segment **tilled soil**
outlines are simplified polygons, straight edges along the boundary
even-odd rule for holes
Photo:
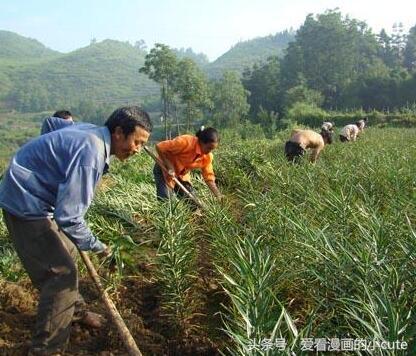
[[[219,355],[218,330],[210,334],[210,330],[217,330],[221,325],[213,325],[192,329],[185,335],[179,335],[175,329],[161,312],[159,302],[159,287],[157,283],[140,275],[141,276],[124,278],[116,291],[110,294],[143,355]],[[30,339],[36,316],[37,292],[28,280],[23,280],[17,283],[0,282],[0,355],[25,355],[29,346]],[[77,323],[73,324],[70,342],[64,355],[127,355],[126,351],[116,329],[108,316],[107,321],[102,329],[89,329]],[[80,281],[80,290],[88,305],[89,310],[106,316],[106,310],[94,286],[86,277]],[[211,307],[204,304],[201,308],[201,313],[195,317],[194,323],[216,324],[220,320],[213,315],[209,315]],[[221,303],[215,291],[206,290],[202,281],[201,286],[197,286],[204,300],[210,302]],[[147,271],[146,275],[151,276],[151,271]]]

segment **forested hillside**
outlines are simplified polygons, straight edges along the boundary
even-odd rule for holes
[[[272,35],[238,43],[214,62],[209,63],[206,56],[191,49],[175,49],[165,45],[148,50],[143,46],[110,40],[90,45],[67,54],[61,54],[48,49],[38,42],[4,31],[0,32],[0,110],[7,111],[35,112],[63,107],[71,108],[82,117],[101,117],[103,104],[108,106],[107,112],[119,104],[134,103],[143,104],[148,111],[162,112],[162,103],[166,103],[164,116],[176,121],[181,120],[188,123],[204,118],[212,121],[218,126],[229,126],[249,120],[267,127],[278,127],[281,119],[322,116],[318,109],[330,111],[376,110],[388,113],[396,110],[403,114],[416,112],[416,25],[406,33],[400,25],[376,33],[363,21],[345,16],[337,10],[329,10],[320,14],[308,16],[297,31],[285,31]],[[138,72],[152,56],[154,49],[154,69]],[[159,88],[164,82],[167,86],[163,97]],[[159,67],[162,63],[165,68],[161,72]]]
[[[15,84],[14,76],[16,72],[32,64],[44,62],[53,59],[58,58],[61,54],[46,47],[37,40],[24,37],[9,31],[0,31],[0,108],[2,107],[1,103],[10,91],[14,88]]]
[[[54,107],[75,105],[84,100],[103,101],[126,100],[138,100],[158,93],[158,87],[144,75],[139,74],[138,70],[143,63],[145,54],[127,43],[109,40],[98,43],[94,43],[88,46],[50,60],[16,67],[14,71],[8,71],[8,79],[14,83],[7,93],[3,93],[3,98],[9,107],[22,111],[38,111]]]
[[[363,109],[367,111],[379,110],[387,113],[394,110],[399,110],[403,112],[414,112],[416,96],[416,26],[412,27],[407,34],[400,25],[395,25],[389,34],[384,30],[376,33],[363,21],[345,16],[337,10],[329,10],[321,14],[307,16],[304,22],[287,48],[285,56],[281,59],[274,57],[260,65],[256,65],[244,73],[243,80],[244,86],[249,92],[250,116],[259,122],[264,120],[257,114],[262,111],[278,114],[280,118],[288,115],[292,111],[303,111],[308,116],[319,107],[328,110],[347,110]]]
[[[268,57],[273,56],[283,57],[286,48],[289,42],[293,40],[295,35],[294,31],[283,31],[274,35],[270,35],[265,37],[259,37],[251,40],[239,42],[228,51],[206,67],[206,71],[209,77],[218,78],[222,76],[225,71],[230,70],[242,73],[246,67],[250,67],[258,62],[265,61]]]
[[[0,31],[0,80],[2,84],[0,88],[0,109],[14,109],[25,112],[30,111],[34,112],[64,106],[79,106],[79,103],[87,101],[96,104],[102,102],[110,103],[143,102],[155,101],[159,93],[159,86],[138,71],[143,64],[146,53],[145,49],[125,42],[107,40],[97,43],[93,42],[89,46],[64,54],[48,49],[39,42],[7,31]],[[204,53],[195,53],[191,48],[171,49],[179,59],[190,58],[205,72],[211,77],[218,78],[228,69],[242,73],[245,68],[272,55],[282,56],[288,41],[293,40],[293,33],[288,31],[271,36],[262,37],[239,43],[211,64]]]
[[[16,61],[27,62],[55,58],[61,55],[60,53],[46,47],[41,43],[34,39],[24,37],[9,31],[0,31],[0,59],[9,59]]]

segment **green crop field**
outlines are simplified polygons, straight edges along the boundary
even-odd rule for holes
[[[163,204],[156,202],[152,173],[153,162],[144,152],[127,163],[114,162],[108,175],[103,181],[93,205],[88,212],[88,222],[98,237],[113,247],[116,273],[108,275],[106,262],[99,269],[109,290],[144,354],[165,354],[173,350],[179,354],[273,355],[283,350],[299,353],[307,347],[307,340],[326,338],[329,347],[338,340],[365,340],[406,341],[408,350],[372,351],[374,355],[412,354],[415,333],[416,201],[416,129],[370,128],[354,143],[343,144],[338,141],[324,149],[317,163],[288,164],[283,153],[283,145],[290,132],[282,132],[273,140],[257,139],[243,140],[229,132],[224,133],[220,148],[215,153],[215,167],[218,183],[227,198],[219,204],[213,200],[198,175],[193,176],[199,196],[210,207],[201,214],[194,213],[185,202],[173,200]],[[18,263],[4,226],[0,224],[0,284],[24,283],[27,278]],[[116,341],[106,340],[107,344],[117,349]]]

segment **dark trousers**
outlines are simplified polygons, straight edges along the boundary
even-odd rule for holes
[[[162,170],[158,164],[155,164],[153,171],[156,187],[158,200],[162,200],[167,199],[172,196],[172,189],[167,185],[165,180],[163,174]],[[176,195],[182,198],[189,198],[182,190],[179,186],[175,184],[173,191]],[[190,182],[183,181],[179,179],[180,183],[190,192],[196,194]]]
[[[3,210],[4,220],[18,255],[33,284],[40,292],[36,323],[32,343],[33,353],[46,354],[58,352],[64,348],[69,336],[71,323],[76,305],[80,299],[78,291],[78,278],[76,262],[77,251],[75,246],[59,229],[56,223],[49,218],[34,220],[27,220],[19,218]]]

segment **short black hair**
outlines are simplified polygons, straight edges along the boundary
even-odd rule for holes
[[[356,121],[355,124],[358,128],[362,128],[361,127],[363,123],[362,121],[364,120],[358,120],[360,121]]]
[[[125,106],[117,109],[110,115],[105,124],[108,128],[111,134],[115,132],[116,127],[120,127],[126,137],[135,131],[136,126],[139,126],[145,130],[150,133],[152,130],[153,126],[148,113],[140,108],[139,106]]]
[[[58,110],[60,111],[56,111],[53,115],[53,117],[58,117],[63,119],[67,119],[72,116],[71,112],[66,110]]]
[[[205,128],[202,126],[196,133],[196,135],[201,142],[206,143],[219,142],[219,135],[218,131],[214,128],[211,127]]]

